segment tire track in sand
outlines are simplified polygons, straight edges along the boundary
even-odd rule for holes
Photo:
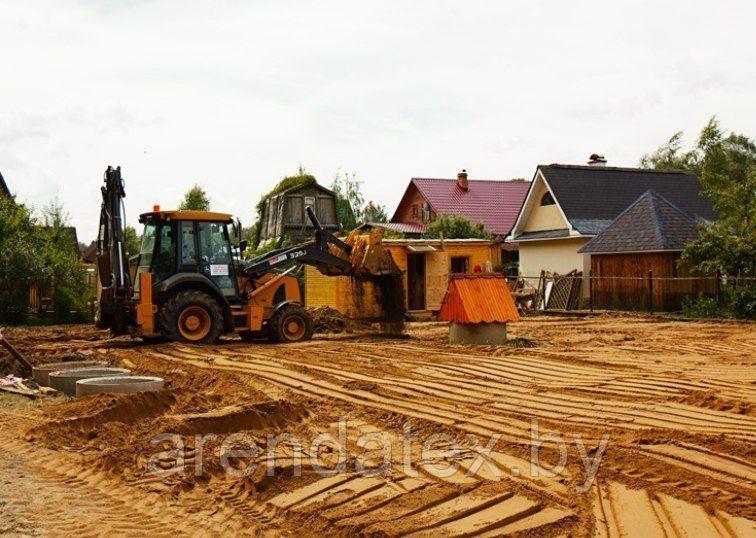
[[[594,536],[604,538],[640,536],[649,537],[685,536],[706,537],[751,537],[756,530],[753,522],[718,511],[710,514],[701,507],[686,502],[664,494],[652,494],[644,490],[631,489],[617,482],[596,483],[592,489],[592,497],[593,511],[596,521]]]

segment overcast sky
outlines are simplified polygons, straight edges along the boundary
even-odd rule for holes
[[[753,36],[754,2],[610,2],[318,1],[26,1],[0,1],[0,170],[19,199],[39,208],[57,196],[66,207],[82,241],[92,241],[96,232],[102,175],[107,164],[121,165],[126,180],[128,217],[132,223],[155,203],[171,209],[195,181],[207,188],[214,209],[235,213],[248,225],[259,197],[301,164],[327,186],[338,169],[358,172],[366,195],[393,211],[410,177],[453,177],[465,167],[473,178],[531,178],[538,163],[584,163],[591,152],[603,153],[612,165],[632,165],[676,131],[684,130],[690,143],[710,116],[717,114],[725,127],[756,136],[756,41]]]

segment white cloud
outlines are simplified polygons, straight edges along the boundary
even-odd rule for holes
[[[0,2],[0,55],[4,76],[0,86],[0,169],[14,192],[38,207],[57,194],[70,213],[82,239],[94,237],[102,172],[108,164],[121,164],[127,183],[127,205],[130,221],[156,203],[172,207],[196,180],[207,188],[216,209],[234,212],[250,223],[255,202],[284,175],[294,172],[300,162],[327,185],[337,169],[356,170],[365,182],[366,195],[393,208],[411,175],[452,177],[463,166],[475,177],[531,177],[536,164],[546,162],[583,162],[591,152],[605,153],[611,163],[629,165],[682,128],[691,138],[712,114],[718,114],[726,127],[750,134],[756,133],[756,52],[750,26],[756,8],[749,2],[499,2],[293,2],[189,2],[159,1]]]

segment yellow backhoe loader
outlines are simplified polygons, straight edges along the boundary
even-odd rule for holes
[[[231,236],[240,237],[242,225],[229,214],[212,212],[177,210],[165,211],[156,206],[153,211],[141,215],[139,220],[144,226],[140,253],[127,261],[123,241],[123,221],[125,189],[120,168],[109,167],[105,172],[98,244],[98,327],[111,329],[114,334],[134,334],[146,339],[161,338],[194,343],[213,343],[222,335],[236,332],[244,341],[265,337],[281,342],[295,342],[310,339],[313,332],[313,319],[303,307],[299,283],[293,272],[300,264],[312,265],[325,275],[368,278],[400,272],[388,251],[382,247],[380,230],[364,236],[355,231],[344,241],[324,230],[309,206],[306,211],[315,231],[313,240],[293,247],[282,248],[250,261],[241,261],[241,255],[247,246],[244,240],[232,245]]]

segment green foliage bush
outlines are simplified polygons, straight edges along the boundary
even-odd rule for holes
[[[703,294],[683,299],[683,314],[688,317],[701,318],[735,318],[756,320],[756,286],[746,283],[724,287],[721,294],[721,305],[717,305],[717,298]]]
[[[36,254],[42,248],[43,240],[40,230],[35,224],[30,210],[25,206],[17,203],[12,199],[0,195],[0,322],[14,324],[23,322],[27,316],[29,304],[29,287],[41,283],[46,275],[46,269],[41,258]]]
[[[486,230],[482,222],[473,222],[464,216],[459,214],[444,214],[442,213],[432,222],[428,226],[426,231],[422,236],[426,238],[439,238],[443,233],[443,237],[449,239],[465,239],[469,238],[488,239],[492,238],[491,233]]]
[[[85,313],[90,311],[87,305],[94,297],[94,290],[88,285],[86,269],[78,254],[78,246],[75,242],[68,226],[68,218],[61,205],[55,201],[43,210],[41,223],[35,219],[30,209],[11,198],[0,196],[0,322],[15,324],[26,322],[28,317],[30,287],[36,286],[50,291],[56,321],[86,321],[81,317],[71,319],[70,312]]]
[[[701,318],[712,318],[720,316],[716,298],[704,294],[700,294],[697,296],[685,297],[683,300],[683,314],[688,317]]]

